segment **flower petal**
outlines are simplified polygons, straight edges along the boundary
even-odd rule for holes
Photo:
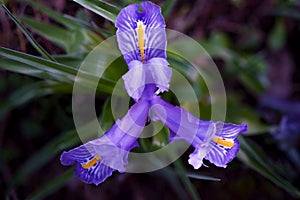
[[[233,140],[234,146],[227,148],[214,142],[211,143],[211,147],[209,152],[208,153],[205,157],[205,159],[209,160],[212,163],[219,167],[223,167],[225,168],[229,162],[233,160],[234,156],[235,158],[239,150],[239,143],[237,139]]]
[[[60,159],[62,164],[67,166],[76,164],[75,173],[76,176],[84,182],[89,184],[93,183],[97,185],[104,181],[107,177],[111,176],[112,172],[116,170],[114,169],[113,169],[101,163],[101,156],[97,155],[94,146],[90,143],[86,143],[88,144],[82,145],[80,146],[67,152],[63,152]]]
[[[139,61],[135,60],[131,61],[128,66],[129,66],[129,70],[126,74],[122,76],[124,83],[125,88],[129,96],[133,98],[136,101],[142,97],[153,96],[156,89],[155,87],[152,92],[152,88],[149,92],[149,95],[143,93],[146,87],[150,85],[153,85],[159,89],[155,92],[157,94],[161,92],[168,91],[169,87],[169,83],[172,75],[172,68],[168,67],[169,63],[165,59],[161,58],[152,58],[149,62],[145,64]]]
[[[223,167],[225,168],[227,164],[228,163],[236,156],[239,150],[239,143],[237,139],[237,137],[239,133],[245,133],[247,130],[247,125],[245,124],[238,125],[227,123],[220,122],[216,122],[216,128],[217,126],[216,134],[208,141],[210,144],[210,149],[205,157],[205,159],[209,160],[212,163],[219,167]]]
[[[169,66],[169,63],[163,58],[152,58],[147,64],[148,67],[147,67],[152,76],[152,80],[154,84],[155,83],[158,89],[157,94],[169,90],[169,84],[172,74],[172,70]]]
[[[239,144],[237,139],[238,133],[245,133],[247,130],[247,124],[238,125],[220,122],[204,121],[197,118],[182,108],[170,104],[166,102],[159,97],[157,97],[152,100],[152,109],[157,118],[163,121],[170,130],[171,136],[170,141],[180,140],[184,140],[194,146],[195,150],[190,156],[189,162],[197,170],[203,163],[204,158],[219,167],[223,167],[235,157],[239,150]]]
[[[166,58],[166,42],[165,23],[159,7],[151,2],[142,2],[140,5],[141,11],[139,10],[139,6],[135,4],[130,5],[121,10],[117,17],[116,21],[117,33],[118,44],[121,51],[128,65],[132,60],[138,60],[142,62],[146,62],[152,58],[157,57]]]
[[[75,173],[75,174],[79,179],[88,184],[94,183],[92,184],[98,185],[104,181],[110,176],[111,176],[115,169],[113,169],[99,162],[93,166],[87,169],[83,168],[79,163],[76,164]]]
[[[198,119],[181,107],[175,106],[163,100],[158,96],[153,98],[152,105],[151,109],[156,117],[158,118],[171,130],[173,138],[169,138],[172,140],[182,139],[192,144],[195,143],[199,143],[204,140],[206,134],[209,130],[210,121],[203,121]],[[196,135],[199,136],[200,137],[196,137]]]
[[[137,143],[137,139],[145,124],[147,118],[149,107],[149,102],[142,100],[133,105],[122,119],[117,121],[112,127],[112,128],[105,133],[105,135],[100,138],[90,141],[85,144],[66,152],[63,152],[60,159],[62,164],[67,166],[76,164],[75,173],[76,176],[86,183],[93,183],[97,185],[102,182],[116,170],[123,173],[125,170],[125,166],[128,162],[128,154],[131,149],[138,145]]]
[[[137,60],[133,60],[135,61],[131,61],[128,66],[129,66],[130,70],[124,75],[122,77],[124,81],[124,85],[127,92],[130,97],[137,101],[142,95],[143,92],[145,87],[146,73],[146,68],[143,67],[143,63]]]
[[[202,146],[197,146],[199,147],[195,149],[194,152],[189,155],[189,161],[188,159],[189,164],[193,166],[195,170],[196,169],[199,169],[203,164],[203,160],[204,158],[207,154],[207,150],[208,150],[206,146],[203,143]]]

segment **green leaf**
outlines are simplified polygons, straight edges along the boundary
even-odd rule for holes
[[[200,198],[196,190],[186,174],[186,172],[182,163],[180,160],[176,160],[174,163],[175,167],[175,169],[177,172],[183,183],[190,194],[193,200],[199,200]]]
[[[73,83],[78,72],[78,70],[72,67],[38,57],[5,48],[0,48],[0,56],[6,57],[10,60],[22,63],[28,65],[25,69],[34,70],[26,74],[31,75],[31,74],[36,75],[37,69],[39,74],[45,77],[45,73],[51,78],[56,81],[69,84],[73,84]],[[88,72],[80,71],[81,75],[80,77],[84,85],[88,88],[93,83],[98,82],[98,77]],[[116,83],[108,78],[102,77],[101,82],[101,86],[96,89],[103,92],[111,93],[113,86]],[[16,71],[22,71],[24,74],[24,68],[19,68],[14,66]],[[0,65],[0,67],[5,68],[5,66]],[[101,55],[104,56],[106,55]]]
[[[300,14],[299,10],[298,10],[295,8],[276,8],[272,10],[271,9],[270,14],[284,17],[289,17],[293,18],[297,20],[300,20]]]
[[[64,78],[62,77],[57,74],[50,73],[43,70],[38,69],[30,65],[29,65],[16,61],[5,58],[0,58],[0,69],[22,74],[38,78],[46,80],[57,81],[58,81]]]
[[[7,111],[13,108],[23,104],[27,102],[31,99],[47,95],[53,92],[53,91],[43,88],[44,82],[37,82],[35,83],[29,84],[24,86],[20,88],[16,91],[11,94],[4,104],[0,106],[0,117]]]
[[[77,3],[97,14],[114,23],[116,19],[116,16],[120,10],[120,9],[116,7],[101,0],[73,0]]]
[[[94,48],[101,40],[100,38],[91,32],[85,30],[81,28],[78,28],[74,30],[70,30],[53,25],[43,22],[38,21],[32,18],[26,17],[20,17],[21,20],[29,26],[32,30],[48,39],[62,48],[67,52],[76,52],[82,50],[89,50]]]
[[[75,76],[77,72],[74,68],[64,65],[60,64],[56,62],[47,60],[39,57],[34,56],[20,52],[5,48],[0,47],[0,55],[14,61],[20,62],[30,66],[36,69],[39,69],[46,72],[51,73],[59,78],[61,81],[72,80],[74,80],[74,74]],[[62,76],[66,80],[61,80],[61,79]],[[67,75],[72,75],[70,76]]]
[[[42,97],[50,94],[65,93],[72,93],[72,87],[73,86],[54,82],[45,82],[39,81],[41,82],[37,82],[30,84],[25,85],[20,87],[18,90],[14,91],[2,105],[0,105],[0,118],[8,111],[25,104],[34,99]]]
[[[113,125],[114,121],[114,116],[112,115],[111,104],[111,98],[107,98],[105,101],[104,106],[103,104],[102,110],[99,121],[100,121],[100,124],[103,130],[108,130]],[[100,133],[100,135],[104,134],[105,133]]]
[[[163,18],[168,18],[169,15],[172,9],[176,2],[176,0],[166,0],[161,8],[162,12],[162,15],[165,17]]]
[[[48,182],[36,190],[36,192],[35,192],[28,197],[27,198],[27,199],[34,200],[38,200],[43,199],[51,194],[52,194],[62,187],[73,177],[74,177],[74,169],[72,168],[70,169],[61,175]]]
[[[6,13],[14,22],[21,30],[26,37],[33,46],[41,55],[47,59],[54,61],[56,60],[39,44],[31,35],[27,30],[17,19],[7,8],[2,2],[1,4],[2,8],[4,9]]]
[[[187,177],[201,180],[216,181],[221,181],[221,179],[208,176],[193,172],[187,172]]]
[[[19,17],[19,19],[29,26],[32,30],[43,36],[56,44],[61,47],[68,52],[72,51],[71,48],[73,45],[75,38],[74,32],[68,30],[63,28],[57,27],[59,26],[54,25],[44,22],[37,21],[36,19],[27,17]],[[79,45],[84,41],[78,41],[77,45]]]
[[[245,138],[239,135],[240,149],[241,147],[238,157],[241,160],[246,164],[259,173],[271,181],[278,186],[284,189],[292,195],[299,198],[300,196],[300,191],[289,183],[288,181],[283,178],[276,172],[272,166],[274,164],[270,162],[268,157],[256,146],[256,144]]]
[[[81,24],[71,19],[65,15],[62,14],[57,12],[52,9],[34,1],[30,0],[25,0],[25,2],[33,7],[47,15],[61,24],[69,28],[70,29],[76,29],[80,28],[77,26]]]
[[[283,47],[284,43],[285,43],[286,35],[285,29],[284,22],[283,20],[277,20],[275,24],[275,25],[271,31],[270,35],[269,33],[268,43],[271,49],[274,51],[278,50]]]
[[[80,141],[76,133],[77,133],[76,130],[71,130],[58,135],[60,136],[55,138],[38,151],[30,158],[24,163],[22,165],[13,178],[13,180],[11,184],[11,187],[16,187],[21,184],[25,182],[23,181],[28,178],[34,172],[39,169],[46,164],[58,154],[62,152],[63,150],[68,149],[76,145],[80,144]]]
[[[155,174],[160,174],[158,175],[168,181],[168,182],[171,188],[172,187],[174,192],[177,193],[178,197],[178,199],[185,200],[190,198],[187,194],[185,189],[186,188],[182,187],[182,183],[180,182],[180,178],[174,169],[169,166],[155,172]]]

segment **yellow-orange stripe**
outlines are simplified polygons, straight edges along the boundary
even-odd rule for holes
[[[213,141],[225,147],[230,148],[233,146],[234,146],[234,142],[232,141],[225,140],[220,138],[215,137],[211,139],[213,140]]]
[[[137,32],[138,40],[138,46],[141,54],[141,58],[142,62],[145,62],[145,54],[144,33],[143,26],[142,22],[138,22]]]
[[[82,164],[82,167],[86,169],[87,169],[95,165],[101,158],[100,156],[96,155],[94,158],[85,164]]]

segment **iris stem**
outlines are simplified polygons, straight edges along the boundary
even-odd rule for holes
[[[174,163],[176,170],[183,183],[188,190],[188,191],[190,194],[192,198],[192,199],[196,200],[200,200],[200,198],[196,190],[188,177],[187,178],[186,172],[182,163],[179,159],[174,162]]]

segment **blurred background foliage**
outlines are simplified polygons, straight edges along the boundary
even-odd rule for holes
[[[213,58],[222,74],[227,94],[227,122],[247,123],[250,131],[239,138],[241,145],[241,150],[238,156],[226,169],[221,169],[207,163],[210,167],[195,171],[187,163],[189,150],[180,159],[170,166],[156,172],[141,174],[115,174],[99,186],[87,185],[74,178],[73,170],[60,165],[59,158],[61,152],[80,144],[72,118],[71,96],[74,78],[82,61],[89,52],[102,41],[115,34],[116,30],[113,23],[120,9],[128,4],[139,2],[130,0],[122,1],[76,0],[72,1],[56,0],[51,1],[41,0],[36,1],[30,0],[22,1],[2,0],[0,12],[0,95],[0,169],[1,173],[0,186],[0,199],[154,199],[234,199],[295,199],[300,197],[299,186],[300,159],[299,152],[300,118],[300,56],[300,41],[299,37],[300,5],[297,0],[230,0],[222,1],[190,0],[186,1],[180,0],[153,1],[162,7],[162,12],[166,20],[167,28],[177,30],[197,40]],[[121,58],[113,63],[100,81],[96,97],[96,108],[102,128],[108,129],[114,121],[110,108],[110,95],[115,84],[126,71],[125,62]],[[202,119],[209,119],[210,113],[209,94],[201,77],[193,77],[187,62],[169,52],[168,59],[173,68],[183,73],[193,86],[198,96]],[[159,148],[166,143],[162,133],[152,138],[141,140],[141,151],[152,150]],[[169,101],[176,102],[171,94],[163,94]],[[93,78],[93,74],[87,73],[87,79]]]

